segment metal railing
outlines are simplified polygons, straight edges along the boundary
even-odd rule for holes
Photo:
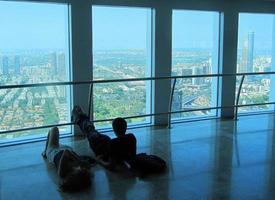
[[[236,100],[235,105],[237,105],[235,108],[235,115],[234,116],[236,121],[238,118],[238,108],[240,96],[242,87],[245,77],[245,75],[242,75],[241,81],[239,87]]]
[[[90,84],[89,92],[88,105],[89,108],[88,113],[90,117],[91,111],[91,107],[93,99],[92,97],[93,91],[93,85],[103,83],[125,82],[146,81],[169,80],[173,80],[172,88],[171,90],[168,108],[168,112],[158,113],[153,113],[140,115],[136,115],[124,117],[126,119],[146,117],[161,115],[168,115],[168,127],[171,128],[171,114],[187,112],[199,111],[215,109],[231,108],[235,108],[235,119],[237,119],[238,111],[238,107],[256,106],[263,105],[275,104],[275,102],[259,103],[253,104],[239,105],[239,99],[243,83],[245,76],[254,75],[271,75],[275,74],[275,72],[258,72],[254,73],[247,73],[217,74],[195,75],[173,76],[156,77],[138,78],[121,79],[99,80],[75,81],[60,82],[42,83],[33,84],[11,85],[6,85],[0,86],[0,90],[4,89],[27,88],[32,87],[54,86],[75,85]],[[237,95],[237,99],[235,105],[229,106],[219,106],[203,108],[193,109],[188,109],[177,111],[171,111],[174,92],[177,79],[190,78],[207,78],[218,77],[216,78],[225,77],[230,77],[234,76],[242,76],[241,82],[239,88]],[[10,130],[2,131],[1,130],[0,134],[5,134],[15,132],[26,131],[38,129],[47,128],[55,126],[61,126],[72,125],[75,123],[64,123],[60,124],[56,124],[26,128]],[[110,119],[92,120],[92,122],[102,122],[114,120],[111,117]]]

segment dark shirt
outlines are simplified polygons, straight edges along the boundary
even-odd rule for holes
[[[136,139],[134,135],[130,133],[131,134],[126,134],[125,136],[112,139],[110,142],[110,156],[112,159],[116,159],[118,161],[125,161],[130,163],[136,155]]]

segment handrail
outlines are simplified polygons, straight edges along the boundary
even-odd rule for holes
[[[8,85],[4,85],[0,86],[0,90],[3,89],[25,88],[32,87],[54,86],[69,85],[91,84],[109,83],[118,82],[128,82],[141,81],[160,80],[186,78],[197,78],[218,77],[238,76],[249,75],[270,75],[275,74],[275,72],[257,72],[253,73],[242,73],[222,74],[208,74],[202,75],[204,74],[198,75],[193,75],[177,76],[173,76],[153,77],[139,78],[119,79],[99,80],[76,81],[58,82],[42,83],[32,84],[28,84]]]
[[[169,112],[159,113],[155,113],[140,115],[124,117],[125,119],[146,117],[150,116],[165,115],[169,114],[169,118],[168,125],[169,129],[171,126],[171,114],[186,112],[198,111],[205,110],[217,109],[228,108],[234,108],[250,106],[266,105],[271,104],[275,104],[275,102],[260,103],[254,104],[238,105],[239,97],[244,77],[247,75],[270,75],[275,74],[275,72],[257,72],[253,73],[249,73],[215,74],[197,75],[175,76],[153,77],[139,78],[121,79],[99,80],[79,81],[57,82],[46,83],[30,84],[12,85],[8,85],[0,86],[0,90],[3,89],[26,88],[31,87],[54,86],[69,85],[90,84],[89,97],[88,101],[89,109],[89,118],[90,116],[90,108],[92,101],[93,84],[100,83],[126,82],[135,81],[163,80],[168,79],[174,79],[173,87],[170,96],[170,101],[173,97],[176,80],[179,78],[198,78],[217,77],[238,76],[242,76],[242,80],[240,86],[238,94],[237,105],[229,106],[220,106],[203,108],[195,109],[189,109],[178,111],[174,111],[172,112],[170,108]],[[75,123],[65,123],[61,124],[56,124],[43,126],[26,128],[18,129],[14,130],[0,131],[0,134],[4,134],[14,132],[24,131],[38,129],[47,128],[55,126],[73,125]],[[103,120],[92,120],[92,122],[99,122],[110,121],[114,119],[105,119]],[[172,102],[171,100],[168,107],[172,107]],[[234,114],[237,115],[237,113]]]

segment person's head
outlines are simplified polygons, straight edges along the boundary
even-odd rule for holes
[[[64,178],[62,183],[60,184],[60,188],[62,191],[66,191],[71,192],[77,191],[85,189],[89,187],[91,183],[90,177],[90,173],[86,168],[76,167],[74,168],[73,168],[71,172]]]
[[[125,119],[118,117],[119,118],[115,118],[112,122],[112,126],[115,133],[117,137],[125,135],[127,128],[127,123]]]

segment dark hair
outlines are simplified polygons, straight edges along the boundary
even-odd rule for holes
[[[63,180],[63,181],[60,185],[60,189],[63,191],[68,191],[72,192],[82,190],[89,187],[91,184],[90,176],[90,172],[87,169],[83,168],[74,168]]]
[[[115,118],[112,122],[112,126],[115,133],[119,135],[124,135],[127,129],[127,123],[125,119],[118,117],[119,118]]]

